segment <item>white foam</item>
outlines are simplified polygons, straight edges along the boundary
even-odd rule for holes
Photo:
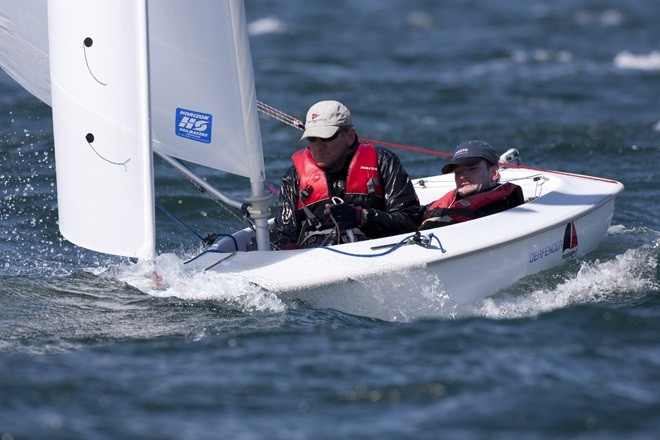
[[[262,35],[267,34],[273,34],[284,33],[288,27],[280,20],[274,16],[269,16],[249,23],[248,27],[248,31],[249,35],[254,36]]]
[[[615,66],[622,69],[627,69],[649,71],[660,71],[660,52],[656,51],[653,51],[646,55],[637,55],[628,51],[624,51],[617,54],[614,59]]]
[[[376,277],[368,277],[364,279],[355,279],[351,282],[332,286],[332,298],[329,306],[340,304],[345,304],[358,315],[365,313],[369,316],[388,321],[407,322],[427,317],[444,318],[450,319],[455,316],[456,304],[443,288],[442,282],[434,275],[429,274],[424,268],[412,268],[405,271],[389,271],[385,270]],[[327,292],[315,300],[320,301],[328,297]]]
[[[174,297],[186,300],[193,300],[198,301],[209,300],[221,302],[224,307],[247,313],[259,312],[278,313],[285,311],[287,307],[276,295],[264,291],[254,284],[244,278],[211,272],[199,272],[186,270],[181,259],[173,254],[161,254],[157,259],[155,270],[153,265],[140,263],[121,265],[109,268],[102,275],[127,283],[143,292],[156,297]]]
[[[529,53],[521,50],[514,50],[511,55],[511,60],[517,64],[540,63],[553,63],[568,64],[573,62],[574,58],[573,54],[565,50],[555,51],[544,49],[537,49]]]
[[[431,28],[435,26],[435,22],[433,16],[427,12],[419,11],[412,11],[406,18],[406,22],[409,26],[419,28]]]
[[[622,12],[615,9],[608,9],[601,12],[584,11],[578,11],[574,16],[574,21],[578,24],[584,26],[591,26],[595,25],[610,26],[612,27],[621,25],[625,20],[624,14]]]
[[[630,249],[612,260],[604,261],[584,262],[577,274],[554,287],[536,290],[527,294],[507,294],[497,297],[489,298],[468,313],[495,319],[506,319],[535,316],[539,314],[577,304],[595,303],[610,300],[619,295],[632,296],[652,290],[660,290],[654,279],[657,263],[656,251],[652,247],[644,246],[636,249]]]

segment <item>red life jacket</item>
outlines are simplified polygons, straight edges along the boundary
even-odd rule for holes
[[[428,221],[438,221],[443,217],[448,217],[452,220],[443,221],[445,225],[463,222],[479,217],[479,210],[491,204],[498,203],[502,205],[501,211],[521,204],[522,200],[515,193],[520,189],[517,185],[507,182],[490,190],[482,192],[463,198],[456,200],[457,194],[457,190],[455,189],[449,192],[439,199],[427,206],[422,221],[422,225]],[[509,199],[511,203],[506,203]]]
[[[344,202],[350,202],[354,195],[374,195],[382,198],[384,193],[379,174],[377,153],[374,147],[368,144],[359,144],[349,165],[346,184],[346,193],[344,197]],[[302,210],[303,204],[310,205],[330,199],[328,184],[325,171],[318,166],[309,149],[305,148],[294,153],[292,157],[293,163],[298,173],[300,184],[299,189],[300,193],[297,208]]]

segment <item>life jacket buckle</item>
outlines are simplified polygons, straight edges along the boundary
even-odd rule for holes
[[[313,191],[313,187],[310,185],[308,185],[308,186],[300,190],[300,193],[301,199],[305,200],[308,199]]]

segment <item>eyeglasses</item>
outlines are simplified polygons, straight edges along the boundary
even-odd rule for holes
[[[312,136],[305,138],[307,139],[309,143],[314,143],[318,141],[323,142],[329,142],[334,140],[343,132],[347,130],[343,129],[338,129],[333,136],[326,138],[324,138]]]

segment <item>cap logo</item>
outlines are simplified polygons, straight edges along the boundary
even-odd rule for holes
[[[467,154],[469,150],[466,147],[455,152],[454,156],[458,156],[460,155]]]

